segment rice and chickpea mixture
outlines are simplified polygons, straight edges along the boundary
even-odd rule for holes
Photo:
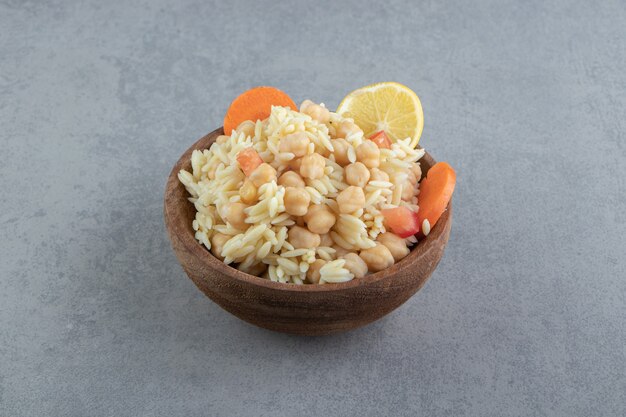
[[[321,284],[346,282],[388,268],[409,254],[409,247],[418,241],[414,236],[403,238],[385,228],[383,210],[405,207],[417,213],[421,170],[419,162],[425,151],[411,147],[411,139],[397,140],[388,147],[380,147],[373,141],[364,137],[363,131],[350,119],[329,111],[324,105],[305,100],[297,111],[281,106],[272,106],[269,117],[263,120],[242,122],[229,136],[219,136],[209,149],[192,151],[191,172],[181,170],[177,177],[186,188],[197,211],[193,225],[196,239],[220,260],[244,272],[277,282],[299,284]],[[424,224],[423,233],[428,234],[429,225]]]

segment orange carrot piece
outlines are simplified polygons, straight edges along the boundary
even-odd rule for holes
[[[253,88],[243,93],[233,100],[228,109],[224,118],[223,128],[226,135],[230,135],[235,128],[244,121],[249,120],[255,122],[269,117],[272,105],[288,107],[297,111],[297,106],[287,94],[273,87],[262,86]]]
[[[251,147],[247,147],[249,148],[244,149],[238,153],[236,158],[242,170],[247,177],[260,165],[264,162],[256,150]]]
[[[426,177],[421,182],[419,187],[418,202],[419,209],[417,213],[420,229],[422,229],[423,220],[427,219],[432,229],[445,210],[452,196],[455,187],[456,179],[456,174],[453,168],[447,162],[439,162],[432,166],[429,170]]]
[[[375,133],[368,138],[375,143],[378,147],[379,148],[383,148],[390,149],[391,147],[391,141],[386,134],[384,130]]]

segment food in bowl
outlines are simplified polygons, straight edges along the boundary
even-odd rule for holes
[[[419,238],[427,235],[449,202],[455,183],[455,171],[446,163],[435,164],[423,180],[419,161],[425,151],[416,147],[421,131],[421,106],[414,92],[394,83],[390,83],[391,92],[402,97],[398,105],[375,94],[390,93],[383,88],[366,87],[350,94],[341,104],[338,112],[332,112],[323,105],[306,100],[297,108],[285,93],[270,87],[260,87],[248,91],[233,101],[225,117],[224,127],[226,135],[219,136],[209,149],[195,150],[191,157],[191,172],[181,170],[178,175],[188,192],[197,212],[192,224],[196,239],[217,258],[241,271],[277,282],[297,284],[328,284],[346,282],[386,269],[406,256]],[[361,120],[368,101],[375,105],[376,111],[362,127],[354,121]],[[401,138],[403,131],[410,136]]]

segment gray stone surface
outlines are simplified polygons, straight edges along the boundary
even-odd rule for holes
[[[0,1],[0,416],[283,416],[422,415],[445,416],[622,416],[626,414],[626,24],[626,9],[621,1],[396,2],[232,2]],[[450,243],[442,263],[425,288],[396,312],[365,328],[335,337],[305,338],[277,334],[252,327],[227,314],[203,296],[185,276],[170,249],[162,221],[162,198],[166,176],[177,157],[197,138],[220,125],[226,106],[238,93],[254,85],[276,85],[297,99],[312,98],[333,107],[352,89],[381,80],[398,80],[418,91],[425,109],[426,125],[421,144],[457,169],[456,211]]]

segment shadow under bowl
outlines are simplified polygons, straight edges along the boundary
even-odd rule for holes
[[[263,328],[281,332],[303,335],[323,335],[351,330],[375,321],[399,307],[421,288],[435,269],[443,255],[449,236],[452,217],[452,207],[451,203],[427,236],[419,241],[405,258],[386,270],[344,283],[321,285],[300,285],[279,283],[253,276],[226,265],[215,257],[195,239],[192,223],[195,218],[195,207],[188,200],[188,193],[176,176],[181,169],[191,171],[191,155],[194,150],[208,149],[215,139],[224,132],[221,128],[204,136],[190,147],[180,158],[172,169],[167,182],[164,199],[164,214],[166,227],[175,253],[185,272],[202,292],[225,310],[247,322]],[[420,161],[423,177],[436,162],[427,152]]]

